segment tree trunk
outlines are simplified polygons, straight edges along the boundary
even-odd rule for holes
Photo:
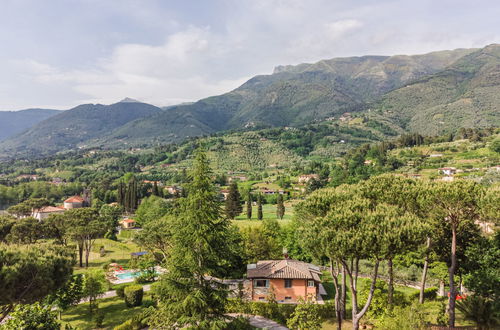
[[[388,261],[388,272],[389,276],[388,287],[388,305],[389,310],[392,310],[393,300],[394,285],[393,266],[393,262],[392,258],[389,258]]]
[[[342,320],[345,320],[346,316],[346,275],[347,277],[346,269],[344,265],[342,265],[342,277],[341,296],[341,314]]]
[[[449,268],[449,284],[450,288],[449,299],[449,327],[452,328],[455,326],[455,305],[456,291],[454,281],[454,276],[456,269],[456,225],[452,223],[452,233],[451,256],[451,265]]]
[[[354,268],[354,288],[357,289],[358,278],[359,270],[359,258],[357,258],[355,259]]]
[[[341,308],[340,305],[341,305],[340,298],[338,280],[338,274],[334,269],[333,262],[334,261],[330,260],[330,273],[332,277],[335,290],[335,301],[334,299],[335,305],[335,313],[337,321],[337,330],[341,330],[342,326]]]
[[[79,256],[79,266],[82,267],[83,267],[83,243],[79,242],[78,244]]]
[[[362,309],[358,313],[357,296],[357,291],[355,287],[355,279],[357,275],[355,271],[353,275],[352,270],[346,269],[348,273],[350,281],[351,296],[352,306],[352,316],[353,330],[359,330],[359,323],[360,319],[364,316],[368,309],[372,301],[378,274],[379,260],[376,260],[372,277],[372,280],[368,297],[366,302]],[[355,263],[356,266],[358,264],[359,260],[358,259]],[[346,268],[347,268],[347,264],[343,263]]]
[[[430,242],[431,242],[430,237],[427,238],[426,249],[425,258],[424,263],[421,281],[420,291],[419,298],[419,303],[422,304],[424,303],[424,296],[426,280],[427,271],[428,271],[429,258],[429,254]]]

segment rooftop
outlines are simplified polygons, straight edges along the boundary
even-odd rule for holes
[[[271,278],[294,279],[311,279],[316,281],[320,281],[320,275],[321,273],[319,267],[311,264],[300,261],[288,259],[282,260],[274,260],[258,261],[257,264],[251,264],[247,266],[247,278]]]

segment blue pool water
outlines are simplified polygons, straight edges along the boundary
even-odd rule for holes
[[[143,273],[140,271],[126,271],[126,272],[115,274],[116,277],[121,280],[129,279],[133,279],[141,275]],[[154,275],[158,275],[157,271]]]
[[[117,274],[116,275],[117,278],[122,280],[125,279],[131,279],[137,277],[142,273],[140,272],[127,272],[123,273]]]

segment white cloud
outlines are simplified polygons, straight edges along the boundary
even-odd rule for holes
[[[204,13],[187,12],[177,18],[175,11],[169,9],[163,27],[160,21],[163,14],[161,4],[149,9],[142,5],[137,9],[133,2],[120,9],[120,14],[135,8],[137,12],[129,22],[153,28],[158,35],[123,41],[126,33],[117,28],[110,33],[117,39],[110,38],[106,31],[102,31],[104,47],[74,49],[75,53],[87,55],[77,61],[70,56],[68,62],[27,52],[31,56],[0,54],[0,109],[34,106],[54,106],[62,108],[86,102],[111,103],[127,96],[160,105],[165,105],[194,100],[232,90],[252,76],[270,72],[277,65],[317,61],[326,58],[371,54],[418,53],[441,49],[477,46],[497,41],[500,33],[499,29],[474,30],[441,15],[436,15],[430,0],[402,5],[398,2],[366,0],[353,5],[351,1],[259,0],[240,1],[216,0],[220,7],[214,6],[214,11],[201,18],[185,21],[186,16],[196,18]],[[66,50],[64,40],[60,43],[51,40],[44,43],[40,41],[40,47],[53,47],[44,53],[58,53]],[[112,12],[114,6],[103,6],[99,10]],[[110,39],[116,43],[109,47]],[[484,18],[481,24],[488,26]],[[128,34],[133,30],[127,27]]]

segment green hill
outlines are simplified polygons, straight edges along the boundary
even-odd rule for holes
[[[380,140],[407,132],[416,132],[427,135],[433,135],[452,132],[461,127],[470,128],[500,126],[500,45],[490,45],[481,49],[461,49],[437,52],[421,55],[371,56],[339,58],[294,66],[278,66],[272,75],[256,76],[229,93],[162,109],[132,100],[111,105],[82,105],[41,122],[25,132],[0,143],[0,156],[8,157],[44,154],[84,147],[126,148],[155,146],[224,131],[241,131],[281,127],[300,127],[325,121],[333,124],[332,141],[347,140],[356,144],[362,141],[353,141],[360,135],[367,142]],[[347,145],[337,145],[332,149],[324,144],[309,151],[320,157],[334,156],[345,151]],[[352,127],[355,131],[344,131]]]
[[[500,45],[491,45],[466,55],[444,70],[397,89],[385,95],[375,107],[375,112],[382,117],[390,119],[394,122],[408,131],[429,135],[434,135],[451,132],[461,127],[472,128],[500,126]]]
[[[12,111],[0,111],[0,141],[17,134],[48,118],[61,112],[57,110],[45,109],[26,109],[28,110]]]
[[[106,135],[112,130],[138,118],[149,116],[162,110],[154,106],[147,104],[135,102],[120,102],[108,106],[97,104],[98,105],[90,104],[81,105],[69,110],[62,112],[39,123],[22,133],[0,143],[1,155],[14,157],[18,154],[24,156],[49,154],[63,150],[70,150],[75,148],[84,146],[87,141]]]
[[[207,98],[192,104],[169,107],[168,110],[157,115],[132,122],[119,129],[99,142],[101,144],[116,144],[117,139],[126,139],[129,144],[140,145],[151,142],[170,142],[229,129],[241,129],[247,127],[297,126],[349,112],[362,110],[367,102],[374,100],[385,93],[416,79],[438,72],[465,55],[475,51],[472,49],[459,49],[412,56],[372,56],[340,58],[295,66],[277,67],[272,75],[256,76],[238,88],[226,94]]]

